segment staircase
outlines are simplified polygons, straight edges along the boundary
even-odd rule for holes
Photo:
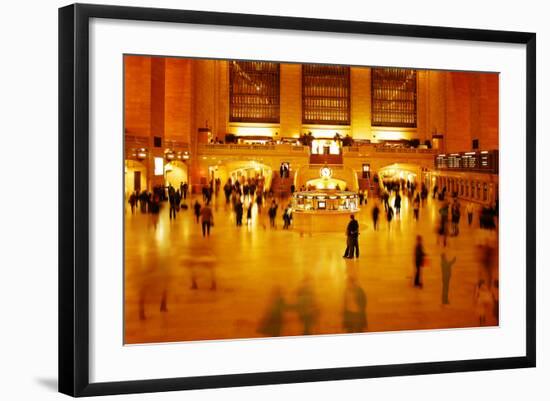
[[[379,186],[378,186],[369,178],[362,178],[362,174],[361,173],[357,173],[359,189],[368,191],[368,196],[371,197],[376,196],[374,197],[379,196]]]
[[[272,182],[271,183],[271,187],[273,191],[274,196],[281,197],[286,197],[290,196],[291,192],[291,186],[293,183],[293,173],[291,170],[289,173],[289,177],[281,178],[278,172],[273,172]]]

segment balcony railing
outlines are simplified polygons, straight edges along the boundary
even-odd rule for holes
[[[309,148],[301,145],[283,144],[250,145],[246,144],[198,144],[198,154],[276,154],[274,153],[282,154],[288,154],[308,156],[309,154]]]
[[[189,143],[182,139],[166,139],[165,137],[164,144],[164,148],[168,149],[177,150],[189,150]]]
[[[433,149],[420,148],[402,147],[397,147],[399,146],[392,147],[374,144],[355,144],[357,145],[343,147],[343,154],[346,155],[352,156],[367,152],[372,153],[381,153],[404,154],[412,154],[433,155],[436,151]]]
[[[343,158],[342,154],[313,154],[311,155],[310,156],[310,164],[328,164],[332,165],[337,164],[343,164]]]
[[[147,136],[131,135],[125,135],[125,145],[128,149],[128,147],[143,148],[147,148],[151,146],[151,138]]]
[[[125,144],[126,148],[145,148],[147,149],[153,147],[152,138],[148,136],[132,135],[125,134]],[[189,144],[185,140],[181,139],[165,139],[162,147],[163,149],[182,150],[189,150]]]

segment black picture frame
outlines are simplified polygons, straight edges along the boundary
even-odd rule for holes
[[[72,396],[87,396],[227,387],[412,375],[534,367],[536,363],[536,287],[536,157],[536,34],[532,33],[379,23],[196,11],[76,4],[59,9],[59,291],[59,391]],[[150,21],[244,27],[343,33],[522,44],[526,49],[526,195],[526,352],[524,356],[489,359],[441,361],[387,365],[221,375],[94,383],[89,381],[89,197],[89,69],[89,24],[91,18]]]

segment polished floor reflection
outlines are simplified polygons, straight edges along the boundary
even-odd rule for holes
[[[275,228],[270,226],[266,207],[259,213],[254,205],[251,223],[247,224],[245,212],[242,226],[236,227],[234,212],[221,195],[212,201],[214,225],[209,236],[203,237],[200,224],[195,221],[192,204],[196,199],[203,204],[201,196],[186,200],[190,209],[178,211],[176,219],[170,219],[167,202],[163,205],[158,216],[127,209],[125,219],[125,343],[144,343],[313,334],[330,334],[363,331],[382,331],[469,327],[498,324],[498,261],[487,262],[487,244],[497,256],[494,232],[487,237],[486,230],[480,230],[477,212],[470,227],[464,212],[459,227],[459,235],[449,237],[445,248],[437,237],[440,202],[430,198],[420,210],[419,221],[414,220],[412,205],[404,195],[401,214],[387,224],[382,204],[378,231],[374,231],[371,216],[372,200],[356,214],[360,228],[358,260],[342,258],[346,245],[345,229],[350,217],[343,215],[332,218],[333,230],[308,230],[296,222],[287,230],[283,230],[282,211],[288,202],[280,199]],[[422,236],[428,263],[422,269],[422,289],[413,285],[415,268],[414,252],[417,235]],[[448,304],[443,292],[448,287]]]

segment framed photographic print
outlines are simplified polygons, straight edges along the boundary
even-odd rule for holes
[[[59,9],[59,391],[74,396],[84,396],[531,367],[535,366],[535,33],[528,33],[271,16],[78,4]]]

